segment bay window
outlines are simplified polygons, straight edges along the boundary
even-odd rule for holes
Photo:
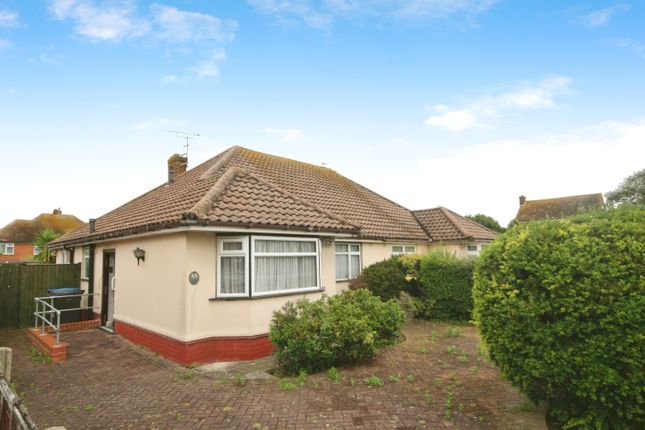
[[[218,240],[218,297],[250,297],[302,291],[320,290],[319,269],[319,239],[258,236],[243,236],[241,237],[223,237]]]
[[[336,281],[355,279],[360,273],[360,245],[353,243],[336,243],[335,249],[336,253]]]

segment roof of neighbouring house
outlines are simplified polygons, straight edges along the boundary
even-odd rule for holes
[[[57,240],[54,245],[86,242],[156,230],[191,225],[229,226],[286,230],[346,233],[372,239],[396,239],[428,241],[427,235],[409,210],[375,193],[328,168],[263,153],[237,146],[233,147],[177,177],[170,183],[165,183],[96,219],[94,232],[90,233],[88,224]]]
[[[51,229],[55,231],[59,234],[63,234],[76,229],[83,225],[83,221],[72,215],[62,214],[58,209],[51,213],[44,213],[31,220],[15,220],[8,224],[0,230],[0,242],[23,243],[33,243],[35,235],[45,229]]]
[[[604,204],[604,200],[601,193],[589,194],[537,200],[526,200],[519,208],[515,220],[519,222],[524,222],[550,218],[561,218],[574,215],[585,210],[601,208]]]
[[[462,216],[444,207],[439,207],[430,209],[411,211],[430,236],[431,240],[440,242],[451,241],[478,240],[494,240],[498,233],[468,218]]]

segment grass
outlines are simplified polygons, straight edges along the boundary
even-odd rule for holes
[[[392,375],[388,376],[388,380],[391,384],[392,383],[400,382],[401,378],[401,375],[399,374],[394,374],[396,375]]]
[[[327,377],[330,382],[336,383],[336,384],[340,382],[342,378],[339,371],[334,367],[331,367],[327,372]]]
[[[461,334],[461,329],[457,327],[450,327],[447,329],[446,336],[449,337],[459,337]]]
[[[33,363],[47,364],[51,364],[52,363],[52,359],[48,356],[43,354],[35,347],[31,347],[30,352],[30,358]]]
[[[371,375],[371,376],[364,378],[363,382],[367,385],[371,387],[380,387],[384,386],[384,383],[382,379],[375,375]]]
[[[90,404],[86,406],[85,410],[89,413],[90,413],[94,412],[95,408],[92,404]]]
[[[447,347],[446,351],[450,354],[456,354],[457,350],[457,349],[455,345],[451,345]]]
[[[186,366],[185,370],[182,372],[178,374],[178,378],[185,381],[192,380],[194,377],[194,372],[193,370],[195,366],[193,365],[188,365],[190,366]]]
[[[238,374],[235,375],[234,380],[237,386],[242,386],[246,385],[246,381],[242,375],[238,373]]]
[[[297,388],[295,384],[291,383],[289,380],[285,379],[281,379],[279,382],[280,386],[283,391],[289,392],[293,391]]]
[[[303,387],[304,386],[306,382],[307,374],[306,370],[302,369],[299,373],[296,379],[297,384],[299,387]]]

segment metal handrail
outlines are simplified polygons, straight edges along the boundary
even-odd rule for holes
[[[40,297],[33,298],[36,304],[36,311],[33,313],[35,318],[35,329],[38,330],[39,326],[39,320],[41,321],[40,328],[40,334],[41,336],[45,335],[45,325],[49,326],[56,334],[56,346],[60,346],[60,316],[62,312],[92,309],[93,306],[65,309],[56,309],[53,304],[54,299],[74,297],[79,297],[100,296],[100,293],[84,293],[82,294],[75,294],[54,296]],[[54,324],[52,317],[54,313],[56,316],[56,323]]]

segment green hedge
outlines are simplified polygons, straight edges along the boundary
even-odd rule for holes
[[[369,289],[373,294],[385,300],[392,299],[399,299],[402,291],[408,292],[413,298],[411,303],[415,318],[424,319],[436,319],[462,321],[470,321],[472,314],[472,276],[474,268],[474,260],[457,258],[451,254],[442,252],[421,255],[417,254],[393,257],[365,268],[359,277],[350,284],[351,289],[364,288]]]
[[[353,290],[332,297],[324,296],[317,301],[301,300],[295,303],[289,302],[279,311],[274,312],[269,335],[276,348],[275,354],[281,369],[288,374],[294,374],[304,369],[310,373],[345,364],[351,364],[375,357],[380,347],[394,343],[400,337],[400,329],[404,321],[404,315],[396,301],[392,300],[384,302],[365,289]]]
[[[588,213],[568,220],[535,222],[517,225],[492,243],[482,255],[476,268],[474,289],[475,316],[492,358],[501,368],[504,374],[534,401],[547,400],[551,428],[584,429],[645,429],[645,409],[644,398],[645,374],[645,209],[641,207],[622,207],[617,210]]]
[[[472,295],[472,279],[475,260],[470,258],[462,259],[447,253],[435,252],[421,256],[418,278],[418,294],[413,301],[415,318],[466,321],[471,321],[473,304]]]
[[[399,299],[401,292],[405,285],[406,268],[399,257],[392,257],[392,258],[373,264],[363,269],[359,277],[351,281],[349,287],[353,290],[367,288],[375,295],[383,300]]]

